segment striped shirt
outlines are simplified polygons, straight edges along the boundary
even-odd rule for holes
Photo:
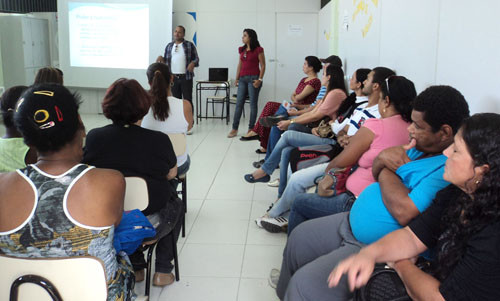
[[[353,136],[357,131],[364,123],[367,119],[374,118],[380,118],[380,115],[377,104],[366,108],[366,104],[364,104],[356,108],[351,117],[349,123],[349,128],[347,134],[349,136]]]
[[[186,59],[186,74],[185,76],[186,80],[190,80],[194,78],[194,73],[187,70],[187,66],[192,62],[194,62],[196,68],[197,67],[199,66],[199,59],[196,48],[193,43],[185,40],[182,43],[183,48]],[[166,64],[170,67],[171,65],[172,54],[172,49],[174,45],[174,42],[171,42],[166,46],[165,51],[164,57]]]
[[[318,101],[323,99],[326,93],[327,88],[325,87],[327,86],[321,86],[320,91],[319,91],[315,101],[311,104],[311,108],[312,107],[316,105]]]

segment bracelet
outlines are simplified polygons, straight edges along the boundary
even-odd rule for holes
[[[261,78],[257,79],[261,82],[263,82],[263,79]]]

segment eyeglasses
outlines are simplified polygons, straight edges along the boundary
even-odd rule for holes
[[[178,52],[178,46],[176,43],[175,47],[174,52]]]
[[[245,50],[243,54],[243,59],[246,60],[247,58],[247,51]]]

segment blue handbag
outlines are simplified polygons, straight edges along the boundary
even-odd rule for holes
[[[142,243],[145,238],[154,237],[156,233],[155,229],[143,213],[137,209],[124,212],[120,223],[116,229],[115,228],[114,240],[113,244],[117,252],[124,251],[129,255],[135,252]]]

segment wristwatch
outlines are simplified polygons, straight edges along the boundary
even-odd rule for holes
[[[292,118],[290,121],[290,124],[293,124],[294,122],[294,120]]]
[[[344,172],[346,168],[339,168],[335,167],[328,170],[327,174],[334,179],[336,179],[337,175],[338,174]]]
[[[263,82],[263,79],[262,78],[258,78],[259,81],[262,82]]]

